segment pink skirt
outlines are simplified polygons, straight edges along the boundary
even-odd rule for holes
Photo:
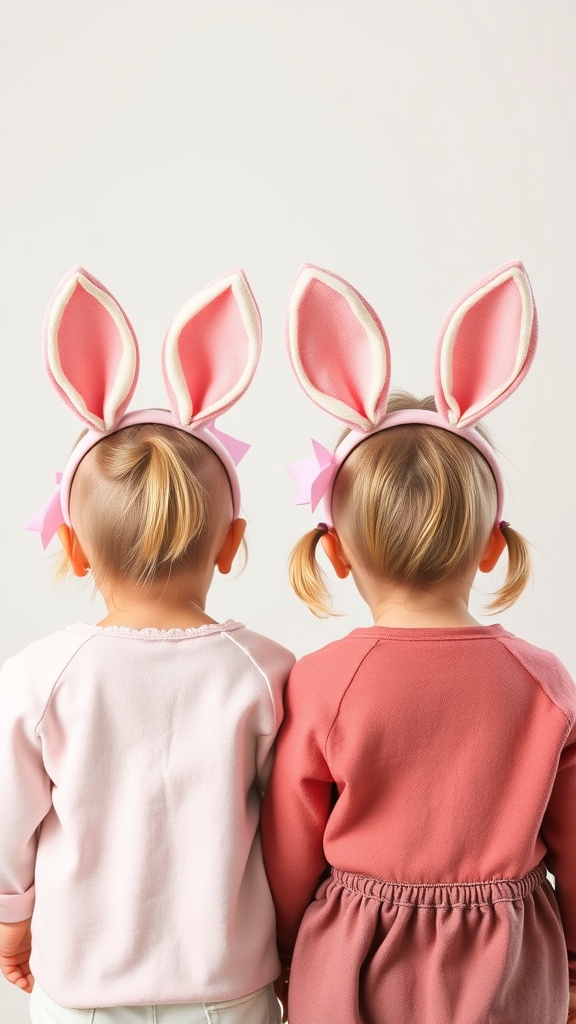
[[[555,896],[542,864],[520,879],[449,885],[417,885],[392,883],[335,869],[318,891],[316,901],[307,908],[298,936],[291,971],[288,1008],[290,1024],[566,1024],[569,988],[567,951]]]

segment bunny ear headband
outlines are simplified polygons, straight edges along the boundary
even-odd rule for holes
[[[260,354],[261,328],[259,311],[244,273],[240,269],[210,284],[183,307],[167,331],[162,352],[163,373],[171,411],[149,409],[126,412],[136,386],[139,368],[139,350],[133,328],[119,304],[105,287],[82,268],[75,268],[62,280],[49,305],[44,326],[44,358],[46,371],[58,394],[88,428],[72,452],[62,474],[56,474],[56,490],[49,500],[24,526],[39,533],[45,548],[61,524],[70,525],[70,492],[74,475],[84,455],[105,436],[128,426],[147,423],[166,424],[194,435],[208,445],[223,463],[231,484],[234,519],[240,511],[240,491],[236,467],[250,446],[217,430],[213,421],[241,397],[252,380]]]
[[[496,524],[501,524],[504,499],[504,478],[494,451],[473,426],[479,419],[506,399],[522,381],[532,362],[537,340],[537,316],[529,280],[520,261],[504,265],[474,284],[452,307],[442,327],[436,347],[435,370],[435,396],[437,412],[413,409],[386,414],[390,377],[390,349],[380,318],[351,284],[330,272],[306,263],[299,272],[290,295],[287,317],[287,340],[293,371],[306,394],[321,408],[352,429],[333,453],[313,439],[313,455],[289,468],[300,488],[295,504],[311,504],[312,512],[323,498],[326,527],[332,527],[332,488],[339,469],[352,450],[371,434],[403,424],[424,424],[442,428],[467,440],[479,450],[491,467],[497,487]]]

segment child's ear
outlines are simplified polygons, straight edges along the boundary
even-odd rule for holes
[[[74,575],[78,577],[83,577],[87,575],[90,569],[89,561],[83,550],[77,537],[73,529],[64,523],[58,527],[57,534],[68,558]]]
[[[224,541],[215,559],[215,564],[221,574],[228,574],[231,570],[233,562],[244,536],[247,523],[245,519],[237,518],[231,524],[227,533]]]
[[[493,570],[506,546],[506,541],[503,533],[499,526],[495,525],[491,533],[488,541],[482,554],[478,567],[481,572],[488,573]]]
[[[350,566],[344,556],[340,540],[338,536],[333,530],[321,536],[321,542],[324,550],[335,571],[338,578],[343,579],[347,578],[350,573]]]

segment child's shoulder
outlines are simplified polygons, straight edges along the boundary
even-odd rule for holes
[[[248,659],[261,671],[278,673],[287,675],[295,661],[294,654],[276,641],[269,637],[251,630],[241,623],[233,623],[233,628],[226,629],[226,635],[240,651],[244,652]]]
[[[31,707],[38,703],[42,706],[62,673],[88,638],[70,629],[63,628],[32,642],[5,660],[0,670],[0,695],[3,701],[10,700],[13,695]]]
[[[284,689],[295,660],[294,655],[286,648],[268,637],[250,630],[240,623],[233,623],[231,628],[226,630],[226,636],[235,646],[237,651],[250,671],[259,677],[262,693],[267,693],[272,706],[273,718],[266,731],[276,733],[283,715],[282,705]]]
[[[363,630],[355,630],[343,637],[330,642],[322,647],[306,654],[298,659],[292,673],[295,681],[313,678],[318,686],[324,678],[332,691],[336,680],[350,681],[369,653],[378,644],[378,638]]]
[[[292,713],[307,721],[312,720],[319,729],[329,729],[335,718],[344,695],[366,658],[377,643],[377,639],[360,635],[356,630],[349,634],[301,657],[294,666],[291,672],[287,692],[287,704]]]
[[[547,694],[551,701],[559,707],[572,723],[576,722],[576,686],[569,672],[560,660],[554,653],[539,647],[520,637],[503,630],[498,634],[498,639],[542,688]]]
[[[59,664],[64,659],[69,659],[86,641],[88,637],[74,631],[73,627],[65,627],[32,641],[4,661],[3,668],[25,672],[36,667],[42,667],[45,672],[49,672],[51,667],[54,663]]]
[[[323,646],[305,654],[302,658],[298,659],[298,664],[306,662],[327,662],[340,659],[341,657],[362,659],[379,641],[379,636],[369,629],[358,628],[339,638],[329,642]]]

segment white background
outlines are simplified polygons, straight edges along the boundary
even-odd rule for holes
[[[474,280],[509,258],[522,258],[530,274],[540,315],[540,348],[522,388],[487,421],[501,450],[510,490],[505,516],[534,543],[535,585],[499,622],[541,646],[554,650],[574,673],[574,460],[575,124],[575,10],[570,0],[483,0],[392,3],[388,0],[259,0],[157,3],[6,0],[2,17],[1,315],[3,480],[2,493],[3,565],[1,659],[66,622],[102,615],[87,587],[53,587],[51,558],[43,557],[37,536],[23,532],[20,525],[50,493],[53,470],[61,468],[79,427],[44,377],[39,349],[43,314],[53,289],[70,266],[81,263],[116,295],[136,327],[142,350],[142,372],[135,405],[165,404],[159,361],[161,340],[169,321],[188,297],[222,272],[243,265],[262,309],[265,347],[255,383],[238,407],[221,420],[221,428],[254,444],[241,469],[245,512],[249,521],[250,560],[244,575],[216,583],[207,609],[214,617],[236,617],[302,654],[370,620],[349,582],[338,587],[336,606],[346,616],[319,623],[291,594],[284,569],[291,545],[315,520],[292,504],[295,489],[284,466],[309,454],[310,435],[330,446],[340,430],[305,398],[290,375],[283,345],[283,307],[299,263],[314,261],[350,279],[380,312],[393,352],[393,382],[421,394],[431,391],[434,338],[450,304]],[[26,1020],[26,998],[0,981],[0,1020],[16,1024]],[[481,615],[481,594],[472,603]]]

